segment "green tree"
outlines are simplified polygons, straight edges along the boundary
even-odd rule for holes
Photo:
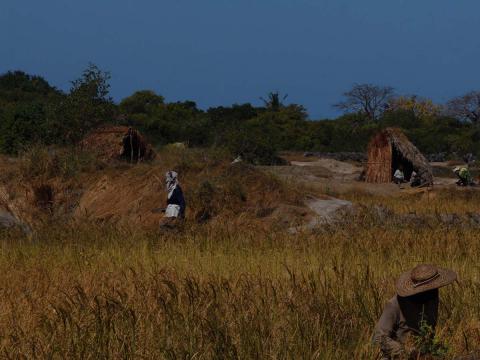
[[[260,98],[264,103],[266,109],[273,111],[278,111],[284,106],[283,102],[288,96],[288,94],[284,95],[282,99],[281,94],[277,91],[275,92],[270,92],[267,97],[267,99],[260,97]]]
[[[0,104],[39,101],[46,101],[57,96],[61,95],[61,92],[51,85],[43,78],[39,76],[29,75],[22,71],[10,71],[1,75],[0,76]]]
[[[191,101],[163,104],[159,104],[150,108],[148,114],[138,114],[132,117],[134,120],[133,124],[145,130],[151,138],[160,143],[185,142],[195,145],[207,145],[206,141],[209,137],[206,131],[210,129],[206,125],[207,122],[203,112],[197,108],[196,103]]]
[[[220,107],[209,108],[206,113],[207,119],[208,133],[209,143],[215,146],[223,145],[227,143],[230,137],[230,133],[233,129],[237,129],[243,125],[246,121],[255,117],[259,114],[259,109],[254,107],[249,103],[244,104],[235,104],[229,107],[220,106]]]
[[[41,77],[27,74],[21,71],[14,71],[0,75],[0,151],[11,154],[15,154],[33,143],[48,143],[48,131],[47,120],[50,109],[64,98],[64,94],[57,90]]]
[[[153,91],[149,90],[143,90],[136,92],[130,96],[124,99],[120,102],[119,107],[121,113],[126,115],[143,114],[147,114],[151,112],[152,108],[164,104],[164,96],[158,95]]]
[[[441,112],[442,108],[438,105],[433,103],[432,99],[422,98],[415,95],[408,96],[399,96],[392,99],[388,105],[388,112],[401,110],[411,112],[417,119],[421,120],[430,119],[439,116]]]
[[[278,144],[269,137],[266,132],[267,128],[271,129],[257,119],[252,119],[235,129],[230,129],[227,135],[227,141],[224,145],[234,157],[240,155],[244,161],[259,165],[273,165],[279,163],[279,159],[277,153],[279,149]]]
[[[0,149],[3,153],[12,154],[17,154],[32,144],[43,143],[45,138],[45,108],[43,104],[39,103],[25,103],[14,106],[9,106],[2,113],[0,124]]]
[[[224,146],[226,146],[234,156],[241,155],[243,159],[251,163],[267,165],[278,164],[282,162],[277,155],[279,150],[301,149],[309,142],[307,130],[308,130],[308,124],[306,120],[306,110],[301,106],[293,104],[287,106],[283,105],[280,109],[259,112],[257,116],[239,123],[234,127],[230,127]]]
[[[104,123],[114,121],[115,107],[112,99],[109,95],[110,86],[109,82],[110,78],[110,74],[100,70],[95,64],[90,64],[83,72],[79,79],[73,80],[70,91],[65,100],[59,103],[55,110],[53,118],[50,122],[50,126],[54,126],[58,131],[58,135],[65,143],[74,143],[83,138],[86,133]]]

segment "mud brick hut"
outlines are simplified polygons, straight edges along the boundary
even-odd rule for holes
[[[375,135],[371,140],[368,146],[368,158],[365,178],[366,182],[373,183],[388,183],[392,181],[393,175],[396,169],[402,166],[406,181],[410,179],[414,170],[420,177],[422,186],[433,185],[433,177],[432,168],[422,153],[412,144],[401,130],[396,128],[387,128]]]
[[[156,155],[150,144],[146,140],[137,130],[124,126],[107,126],[94,130],[81,141],[80,146],[83,150],[96,154],[99,159],[105,161],[116,160],[125,160],[131,162],[138,162],[153,159]]]

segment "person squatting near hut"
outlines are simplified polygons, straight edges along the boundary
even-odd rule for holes
[[[413,187],[418,187],[422,185],[422,180],[418,173],[415,171],[413,171],[411,175],[410,182],[410,186]]]
[[[394,183],[401,186],[404,182],[405,183],[409,182],[411,187],[418,187],[422,185],[422,180],[421,178],[416,171],[412,171],[411,175],[410,176],[410,180],[406,180],[402,167],[400,166],[395,172],[393,176],[393,179]]]
[[[439,268],[434,265],[421,264],[400,276],[396,282],[396,294],[386,305],[376,326],[373,341],[380,346],[382,360],[395,359],[410,359],[422,354],[422,349],[418,349],[415,345],[415,337],[422,335],[425,328],[432,330],[427,334],[430,338],[425,340],[433,340],[435,327],[437,323],[439,302],[439,288],[453,283],[458,277],[453,270]]]
[[[455,183],[459,186],[470,186],[475,185],[475,184],[472,177],[470,172],[467,167],[455,167],[453,171],[457,176],[459,180]]]
[[[405,175],[404,175],[402,167],[399,167],[395,172],[393,176],[393,179],[395,183],[399,185],[405,182]]]
[[[164,217],[160,223],[160,227],[173,227],[178,220],[183,220],[185,216],[186,204],[184,197],[183,192],[178,180],[178,176],[177,172],[173,171],[168,171],[165,176],[165,180],[167,193],[167,205],[164,211]]]

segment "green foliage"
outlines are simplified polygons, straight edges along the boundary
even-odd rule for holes
[[[122,113],[129,116],[137,114],[149,114],[152,108],[156,106],[164,104],[164,100],[163,96],[157,95],[154,91],[146,90],[141,91],[137,91],[132,95],[122,100],[119,105],[119,108]]]
[[[0,76],[0,104],[5,103],[32,102],[32,101],[45,100],[57,96],[61,94],[58,90],[51,86],[46,80],[39,76],[32,76],[20,71],[11,72],[11,71]]]
[[[212,130],[209,135],[211,144],[215,146],[220,146],[229,142],[232,131],[244,125],[249,120],[255,117],[259,114],[260,110],[247,103],[242,105],[236,104],[230,107],[224,107],[222,106],[208,109],[206,113],[209,128]]]
[[[269,165],[274,164],[278,164],[280,160],[277,155],[278,150],[300,148],[299,144],[299,140],[305,141],[304,139],[307,134],[307,128],[306,113],[303,107],[296,105],[291,105],[275,110],[271,110],[259,109],[256,116],[248,119],[235,119],[229,123],[224,124],[224,131],[221,136],[216,136],[217,140],[221,139],[234,156],[239,155],[245,160],[252,163]],[[244,105],[242,110],[248,110],[250,105]],[[254,111],[249,114],[254,116]]]
[[[101,165],[92,154],[86,153],[74,148],[58,149],[50,148],[40,145],[34,145],[24,150],[20,155],[20,167],[21,173],[24,178],[33,178],[40,177],[46,179],[59,176],[65,178],[71,178],[82,172],[95,170],[99,169]]]
[[[109,86],[110,74],[102,71],[96,66],[91,64],[84,71],[79,79],[72,81],[72,86],[68,95],[65,101],[59,104],[55,121],[56,125],[64,125],[62,131],[64,140],[70,143],[74,143],[82,139],[85,134],[92,129],[106,122],[111,121],[115,113],[115,108],[112,100],[109,96],[110,84]],[[66,124],[62,122],[66,120]]]
[[[205,120],[202,116],[203,112],[199,110],[194,102],[186,101],[159,105],[153,108],[150,117],[146,118],[142,124],[146,131],[153,137],[160,139],[163,143],[178,142],[185,142],[194,145],[204,145],[208,136],[208,128],[205,124]]]
[[[268,136],[266,136],[265,128],[261,128],[263,124],[260,124],[256,121],[252,121],[235,130],[231,129],[228,137],[227,135],[228,142],[226,146],[233,155],[239,155],[245,161],[252,163],[266,165],[275,164],[277,161],[277,153],[278,149],[275,143],[269,140]]]
[[[229,151],[232,159],[240,154],[245,161],[256,164],[279,164],[278,152],[285,150],[332,152],[344,151],[365,152],[369,140],[374,133],[385,127],[400,127],[419,149],[425,153],[445,152],[458,154],[473,153],[480,156],[480,131],[477,124],[442,115],[439,106],[426,99],[420,99],[414,96],[392,98],[392,88],[358,85],[347,96],[344,108],[351,112],[332,120],[309,121],[305,109],[300,104],[284,104],[286,97],[272,91],[264,100],[264,106],[257,107],[247,103],[216,107],[203,111],[192,101],[166,102],[163,96],[149,90],[137,91],[116,105],[109,96],[110,84],[110,75],[91,63],[77,80],[72,81],[72,87],[67,94],[60,92],[41,77],[29,75],[19,71],[6,73],[0,76],[0,151],[9,154],[16,154],[35,144],[52,145],[73,145],[83,138],[86,133],[105,123],[121,123],[138,128],[156,145],[182,142],[189,146],[222,148]],[[363,109],[358,99],[368,100],[370,105]]]
[[[380,128],[380,124],[367,121],[362,115],[356,114],[349,114],[341,117],[335,121],[325,120],[311,123],[311,146],[308,150],[328,152],[349,151],[360,152],[365,151],[366,147],[371,136]]]
[[[431,326],[430,326],[424,321],[422,321],[420,329],[420,333],[415,338],[415,347],[418,352],[423,355],[427,354],[435,358],[442,359],[446,358],[449,353],[449,349],[447,345],[435,336],[435,333]]]
[[[108,95],[110,74],[101,71],[92,63],[83,73],[79,79],[73,81],[69,94],[63,94],[50,85],[41,77],[28,75],[22,72],[8,72],[0,77],[0,151],[9,154],[16,154],[20,151],[34,144],[74,144],[83,137],[85,133],[101,124],[113,119],[115,112],[115,107],[112,100]]]
[[[41,142],[45,134],[44,121],[46,112],[44,104],[38,103],[22,103],[16,106],[7,106],[2,115],[0,125],[0,150],[5,153],[12,154],[16,154],[29,144],[33,144]]]
[[[284,95],[282,99],[281,96],[279,92],[275,92],[270,92],[267,97],[267,100],[262,97],[260,98],[264,103],[266,109],[273,111],[277,111],[284,107],[283,101],[288,97],[288,95]]]
[[[49,128],[45,122],[48,117],[53,104],[62,99],[62,94],[41,77],[28,75],[20,71],[8,72],[0,76],[0,151],[4,153],[15,154],[32,144],[48,141]]]

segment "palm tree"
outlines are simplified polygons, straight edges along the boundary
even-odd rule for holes
[[[276,92],[270,92],[268,95],[267,99],[260,97],[260,98],[264,103],[266,108],[273,111],[277,111],[284,106],[283,102],[288,96],[288,94],[285,94],[281,100],[280,98],[280,94],[277,90]]]

